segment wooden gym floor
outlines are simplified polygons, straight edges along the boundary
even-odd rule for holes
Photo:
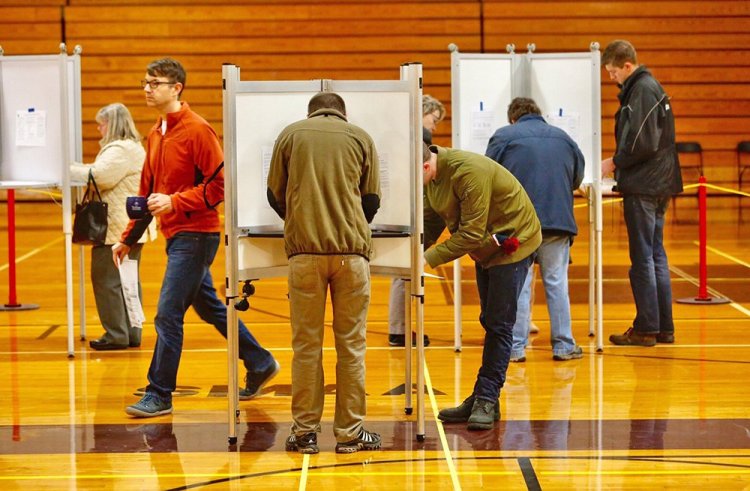
[[[502,419],[493,431],[468,433],[462,425],[439,425],[434,417],[438,409],[459,403],[470,392],[480,361],[483,334],[477,322],[478,306],[471,262],[463,261],[463,352],[453,352],[452,282],[432,280],[426,284],[426,329],[433,343],[425,352],[428,384],[426,442],[415,441],[416,417],[403,414],[404,351],[387,345],[388,278],[373,277],[367,355],[368,428],[382,433],[383,450],[335,455],[331,426],[334,398],[334,354],[330,333],[326,337],[325,367],[329,388],[320,439],[321,453],[310,457],[283,451],[290,424],[290,334],[285,279],[259,281],[250,311],[242,315],[256,337],[273,352],[283,368],[259,399],[242,403],[237,448],[228,447],[225,341],[191,311],[187,319],[184,350],[172,415],[146,420],[131,419],[122,410],[144,389],[155,336],[152,322],[164,264],[163,239],[145,246],[141,270],[147,321],[141,349],[97,353],[76,337],[75,359],[67,359],[63,244],[60,207],[53,203],[17,203],[18,300],[41,305],[38,310],[0,313],[0,465],[0,485],[4,489],[431,489],[750,489],[750,301],[750,234],[737,198],[715,198],[709,206],[709,285],[712,293],[732,299],[731,304],[706,306],[675,304],[676,344],[645,348],[612,346],[605,340],[603,353],[595,353],[595,339],[588,336],[588,235],[585,206],[576,210],[581,233],[573,247],[570,283],[574,335],[586,354],[582,360],[553,362],[543,293],[539,284],[533,318],[542,330],[533,339],[525,363],[511,364],[501,399]],[[605,206],[604,251],[605,338],[630,326],[634,310],[628,280],[627,236],[619,203]],[[698,257],[695,199],[680,197],[675,221],[671,209],[665,239],[672,269],[674,299],[697,295]],[[0,236],[0,301],[8,301],[6,227]],[[101,335],[90,285],[86,291],[88,340]],[[217,285],[223,284],[224,260],[221,251],[213,271]],[[452,279],[450,267],[436,272]]]

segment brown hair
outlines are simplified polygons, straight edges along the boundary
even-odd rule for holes
[[[610,42],[603,52],[601,58],[601,66],[610,65],[621,69],[627,61],[634,65],[638,65],[636,51],[633,45],[629,42],[625,40],[615,40]]]
[[[185,87],[186,81],[186,73],[180,62],[172,58],[166,57],[152,61],[146,68],[148,75],[155,77],[163,77],[168,78],[171,83],[179,83],[183,85],[178,95],[178,99]]]
[[[308,116],[318,110],[325,108],[337,110],[346,116],[346,110],[345,103],[342,97],[336,93],[332,92],[319,92],[311,98],[308,104]]]
[[[519,120],[518,119],[527,114],[532,114],[541,115],[541,111],[533,99],[529,98],[517,97],[512,100],[508,107],[507,114],[508,120],[511,124]]]

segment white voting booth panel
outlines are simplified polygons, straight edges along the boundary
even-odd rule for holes
[[[2,85],[0,104],[0,125],[2,153],[0,159],[0,181],[43,181],[57,187],[61,187],[67,167],[63,164],[81,157],[80,57],[74,56],[46,55],[28,56],[0,56],[0,78]]]
[[[533,52],[534,46],[529,44],[529,53],[517,54],[513,52],[513,45],[508,45],[509,54],[462,54],[454,44],[450,46],[452,63],[453,143],[455,147],[484,155],[491,135],[499,128],[507,124],[507,108],[514,97],[529,97],[535,100],[547,122],[565,130],[579,146],[585,158],[585,173],[583,182],[590,202],[591,249],[590,256],[590,334],[594,334],[594,320],[596,316],[598,349],[601,349],[602,327],[601,302],[601,202],[599,168],[601,157],[601,123],[600,56],[597,43],[591,43],[590,52],[537,54]],[[455,347],[458,352],[461,348],[461,309],[460,288],[455,289]],[[454,285],[460,285],[461,279],[459,262],[454,262]],[[477,115],[478,110],[490,111],[494,116],[485,119]],[[489,121],[495,121],[494,128],[487,129],[484,124]],[[485,101],[491,101],[489,107]]]
[[[371,272],[411,278],[422,276],[421,247],[414,246],[422,226],[415,181],[417,162],[417,143],[421,137],[421,65],[416,64],[410,68],[402,68],[402,81],[345,81],[323,80],[303,82],[243,82],[239,80],[239,68],[226,64],[223,71],[225,87],[224,106],[226,182],[225,186],[227,246],[226,258],[227,270],[228,325],[237,323],[233,300],[238,297],[237,286],[239,282],[287,275],[287,257],[284,249],[283,222],[267,203],[267,179],[275,139],[285,127],[306,117],[308,101],[319,91],[337,92],[345,100],[348,121],[362,128],[372,137],[378,152],[380,168],[381,204],[372,224],[374,250],[370,262]],[[231,328],[228,337],[229,393],[237,394],[236,362],[237,344]],[[237,401],[229,399],[230,443],[236,440]],[[424,438],[424,412],[418,408],[419,424],[417,438]],[[422,281],[412,281],[412,296],[423,296]],[[416,302],[417,329],[423,332],[421,302]],[[424,377],[418,361],[418,385]],[[417,392],[418,403],[424,395]],[[418,251],[419,258],[414,259],[414,251]]]
[[[256,279],[285,276],[288,262],[285,250],[283,237],[254,236],[256,237],[240,237],[238,243],[238,260],[240,276],[244,279]],[[411,266],[410,259],[410,242],[408,237],[376,237],[373,241],[373,253],[370,259],[370,266],[372,272],[386,274],[390,271],[399,272],[398,276],[407,276]]]
[[[62,44],[58,55],[0,56],[0,179],[6,189],[30,187],[40,188],[46,186],[62,188],[63,229],[66,239],[66,282],[68,338],[68,356],[73,356],[72,233],[72,210],[69,166],[71,161],[82,161],[81,88],[80,46],[76,46],[73,55],[66,55],[66,46]],[[83,304],[84,275],[81,273],[81,336],[85,335]]]
[[[453,57],[452,88],[453,122],[458,121],[453,126],[453,146],[484,155],[489,139],[498,128],[507,125],[507,108],[513,98],[513,60],[511,55],[479,55],[463,54],[459,57]]]
[[[244,230],[249,236],[239,238],[238,269],[243,280],[284,275],[285,271],[278,269],[287,265],[282,234],[283,222],[269,205],[267,199],[267,178],[275,138],[288,125],[305,118],[307,103],[316,92],[242,92],[236,95],[237,130],[235,135],[237,161],[236,174],[238,228]],[[371,268],[378,273],[378,267],[402,269],[405,275],[409,274],[411,262],[408,232],[412,226],[411,186],[412,178],[412,149],[410,129],[410,94],[404,91],[402,82],[384,82],[377,85],[374,91],[362,91],[362,82],[331,82],[331,90],[340,94],[345,101],[349,121],[367,131],[373,138],[380,161],[381,205],[371,225],[374,235]],[[263,82],[253,87],[254,82],[242,82],[244,88],[252,90],[262,90],[270,87]],[[404,237],[379,237],[379,232],[385,233],[402,232]],[[355,83],[358,90],[349,90]],[[373,104],[374,94],[379,102]]]
[[[593,62],[591,53],[565,53],[561,54],[529,54],[530,82],[528,96],[535,100],[547,122],[566,131],[578,145],[585,158],[585,172],[583,184],[591,184],[594,179],[594,170],[600,168],[599,164],[601,159],[600,148],[595,148],[595,142],[601,140],[600,129],[601,121],[599,117],[600,97],[599,77],[596,77],[596,87],[592,75]],[[597,62],[596,73],[599,71]]]

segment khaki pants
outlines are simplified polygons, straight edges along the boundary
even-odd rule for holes
[[[320,431],[320,422],[324,406],[324,378],[322,356],[325,311],[327,291],[330,286],[333,313],[333,330],[337,355],[336,374],[336,402],[334,420],[334,434],[338,442],[350,441],[359,435],[366,412],[365,381],[366,318],[370,297],[370,274],[368,261],[359,255],[321,255],[303,254],[291,257],[289,261],[289,288],[293,355],[292,370],[292,411],[293,421],[292,432],[298,435]]]

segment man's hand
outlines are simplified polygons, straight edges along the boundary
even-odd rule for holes
[[[121,262],[129,253],[131,248],[122,242],[118,242],[112,246],[112,253],[113,261],[118,268]]]
[[[148,208],[151,214],[156,217],[173,212],[172,200],[170,195],[168,195],[157,193],[153,193],[148,198],[147,202]]]
[[[612,173],[615,169],[615,165],[613,159],[614,158],[610,158],[603,160],[601,163],[601,173],[602,177]]]

